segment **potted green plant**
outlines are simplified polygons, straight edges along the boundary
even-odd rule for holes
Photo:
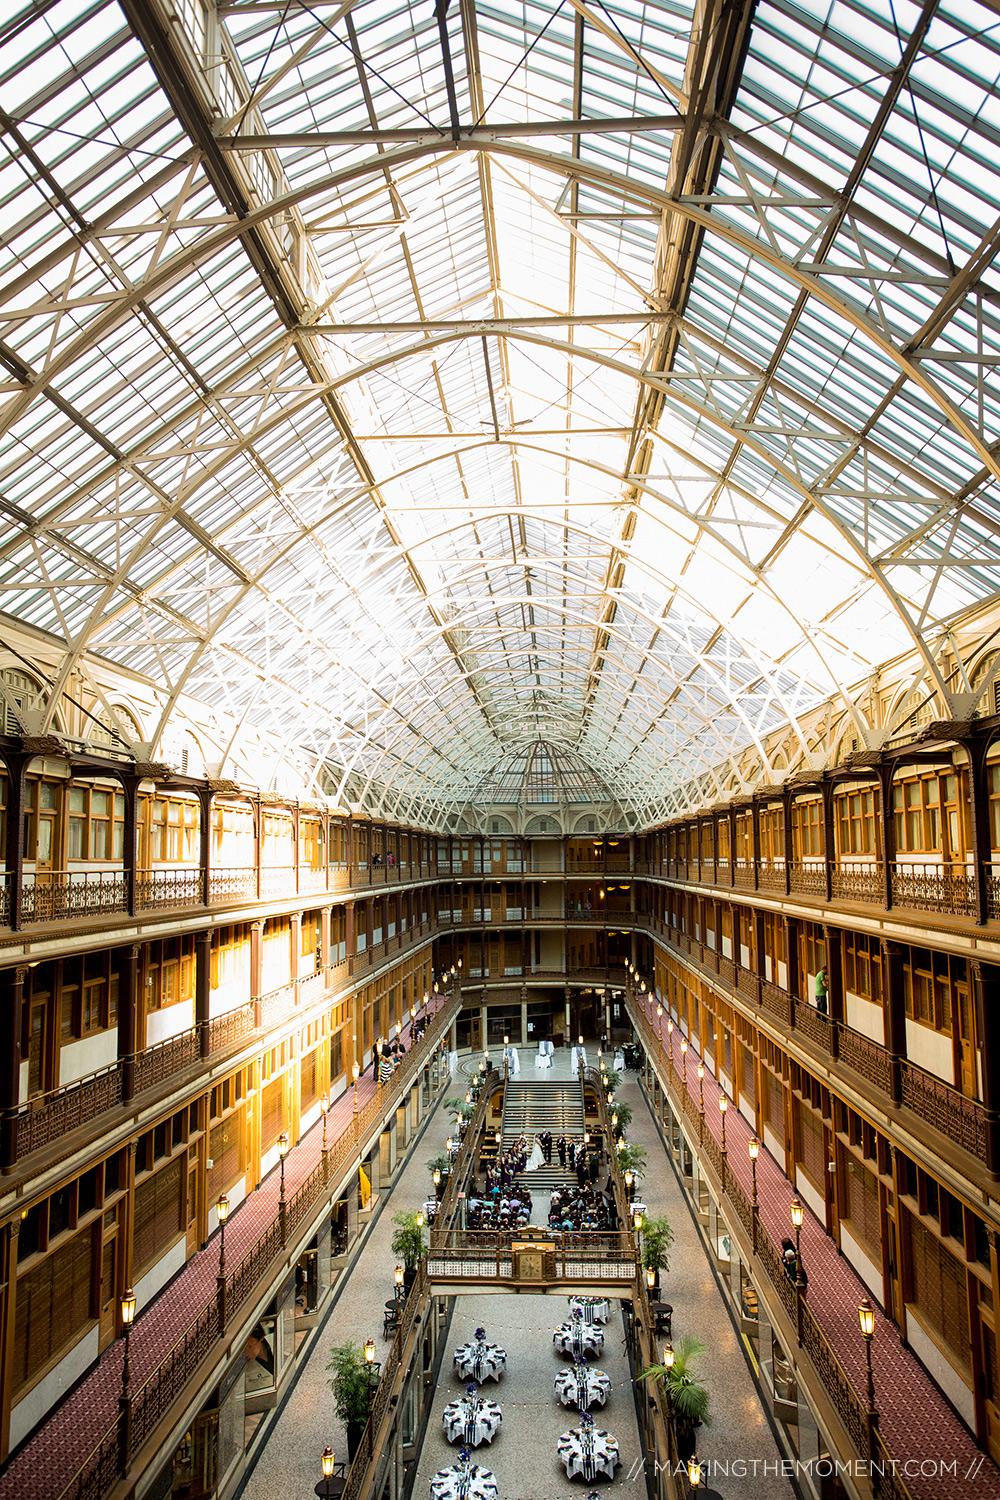
[[[683,1335],[675,1346],[673,1364],[668,1368],[662,1364],[650,1366],[640,1373],[640,1378],[660,1381],[666,1390],[674,1423],[679,1459],[683,1464],[696,1452],[695,1428],[711,1423],[708,1408],[709,1399],[707,1387],[696,1376],[692,1367],[705,1349],[704,1344],[693,1335]]]
[[[424,1249],[423,1230],[418,1226],[416,1212],[400,1211],[393,1216],[392,1223],[396,1226],[391,1241],[391,1252],[404,1265],[404,1287],[408,1293],[415,1278]]]
[[[625,1134],[631,1126],[633,1118],[633,1111],[630,1105],[616,1102],[613,1108],[618,1117],[617,1127],[618,1133]]]
[[[476,1104],[467,1102],[464,1098],[456,1098],[447,1099],[444,1106],[447,1111],[454,1115],[460,1115],[465,1120],[470,1120],[476,1112]]]
[[[621,1171],[631,1170],[633,1176],[637,1181],[642,1179],[645,1172],[647,1157],[647,1150],[640,1146],[627,1144],[618,1151],[618,1160]]]
[[[349,1341],[332,1349],[327,1369],[330,1374],[329,1382],[333,1395],[336,1414],[345,1425],[349,1458],[353,1459],[361,1440],[369,1414],[371,1398],[371,1373],[362,1348],[355,1342]]]
[[[655,1271],[654,1289],[659,1290],[659,1274],[669,1270],[669,1251],[673,1241],[673,1232],[669,1220],[664,1216],[647,1219],[642,1229],[642,1263],[645,1269]]]

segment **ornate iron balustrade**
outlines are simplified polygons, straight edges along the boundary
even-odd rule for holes
[[[255,899],[257,894],[256,879],[256,871],[251,868],[240,868],[236,869],[221,868],[209,870],[209,904]]]
[[[296,870],[294,866],[263,866],[260,871],[260,894],[262,898],[273,898],[296,895]]]
[[[985,877],[987,901],[987,912],[990,919],[1000,919],[1000,866],[988,863],[985,867]]]
[[[10,917],[11,912],[10,895],[10,874],[4,871],[0,880],[0,926],[9,928],[11,924]]]
[[[901,1064],[903,1103],[922,1119],[982,1162],[986,1162],[986,1116],[983,1107],[978,1101],[966,1097],[940,1079],[904,1059]]]
[[[790,1026],[792,1022],[792,998],[789,993],[767,980],[761,980],[760,996],[762,1008],[778,1019],[786,1026]]]
[[[974,869],[964,863],[934,864],[897,863],[892,869],[892,897],[894,904],[916,910],[941,911],[970,916],[976,913],[976,885]]]
[[[823,1014],[807,1003],[801,1002],[795,1006],[795,1030],[800,1031],[825,1052],[829,1054],[832,1049],[832,1025],[829,1017]]]
[[[849,901],[868,904],[884,905],[885,893],[883,867],[879,861],[865,864],[834,864],[831,874],[831,889],[834,898]]]
[[[259,1002],[261,1009],[261,1026],[266,1030],[275,1025],[292,1013],[296,1007],[297,999],[297,988],[295,982],[291,982],[274,991],[262,996]]]
[[[758,864],[757,872],[758,888],[782,893],[786,892],[786,868],[783,861],[761,860]]]
[[[181,1069],[194,1063],[199,1055],[199,1045],[197,1029],[191,1028],[135,1054],[135,1089],[138,1094],[157,1085]]]
[[[21,921],[26,923],[69,920],[74,917],[125,913],[127,909],[126,877],[121,869],[80,872],[25,872],[20,904]]]
[[[218,1051],[229,1050],[254,1033],[254,1003],[250,1003],[211,1019],[209,1023],[209,1050],[213,1053]]]
[[[885,1047],[842,1023],[837,1023],[838,1053],[839,1059],[882,1092],[888,1095],[891,1091],[891,1056]]]
[[[754,885],[754,862],[738,858],[735,862],[733,871],[734,877],[734,883],[738,888],[753,889]]]
[[[48,1144],[121,1102],[122,1088],[120,1065],[116,1063],[98,1072],[31,1099],[21,1106],[17,1118],[17,1153],[19,1158]]]
[[[298,873],[298,891],[305,893],[324,892],[327,887],[327,872],[325,868],[300,867]]]
[[[138,871],[136,879],[137,905],[141,910],[195,906],[203,905],[203,878],[200,868],[182,869],[154,869]]]
[[[754,1006],[758,1005],[760,992],[760,981],[757,975],[739,965],[736,972],[736,987],[738,992]]]
[[[792,865],[789,876],[792,893],[814,895],[825,898],[826,890],[826,877],[825,864],[805,863],[796,863]]]

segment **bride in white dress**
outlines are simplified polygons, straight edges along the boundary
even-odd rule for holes
[[[537,1135],[534,1140],[533,1147],[526,1166],[526,1171],[533,1171],[544,1165],[545,1161],[544,1151]]]

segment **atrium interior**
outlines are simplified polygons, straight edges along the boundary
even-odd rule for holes
[[[722,1464],[779,1462],[801,1500],[1000,1496],[1000,12],[995,0],[94,0],[8,0],[0,30],[0,1500],[284,1500],[283,1475],[331,1500],[422,1500],[445,1456],[440,1407],[453,1353],[493,1299],[512,1354],[497,1454],[499,1500],[534,1500],[568,1484],[554,1464],[555,1397],[516,1394],[567,1297],[608,1305],[609,1422],[622,1446],[605,1488],[644,1481],[651,1499],[780,1492]],[[531,1091],[574,1118],[602,1181],[560,1221],[546,1161],[524,1223],[481,1204]],[[694,1470],[664,1340],[704,1331],[709,1402]],[[372,1328],[362,1417],[334,1414],[325,1361]],[[421,1210],[394,1286],[396,1220]],[[674,1259],[651,1250],[663,1215],[672,1223]],[[523,1442],[549,1464],[516,1469],[520,1402]]]

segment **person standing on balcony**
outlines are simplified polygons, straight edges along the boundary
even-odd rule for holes
[[[814,994],[816,1010],[825,1016],[828,1011],[828,1000],[829,988],[826,968],[824,964],[820,969],[815,978]]]

